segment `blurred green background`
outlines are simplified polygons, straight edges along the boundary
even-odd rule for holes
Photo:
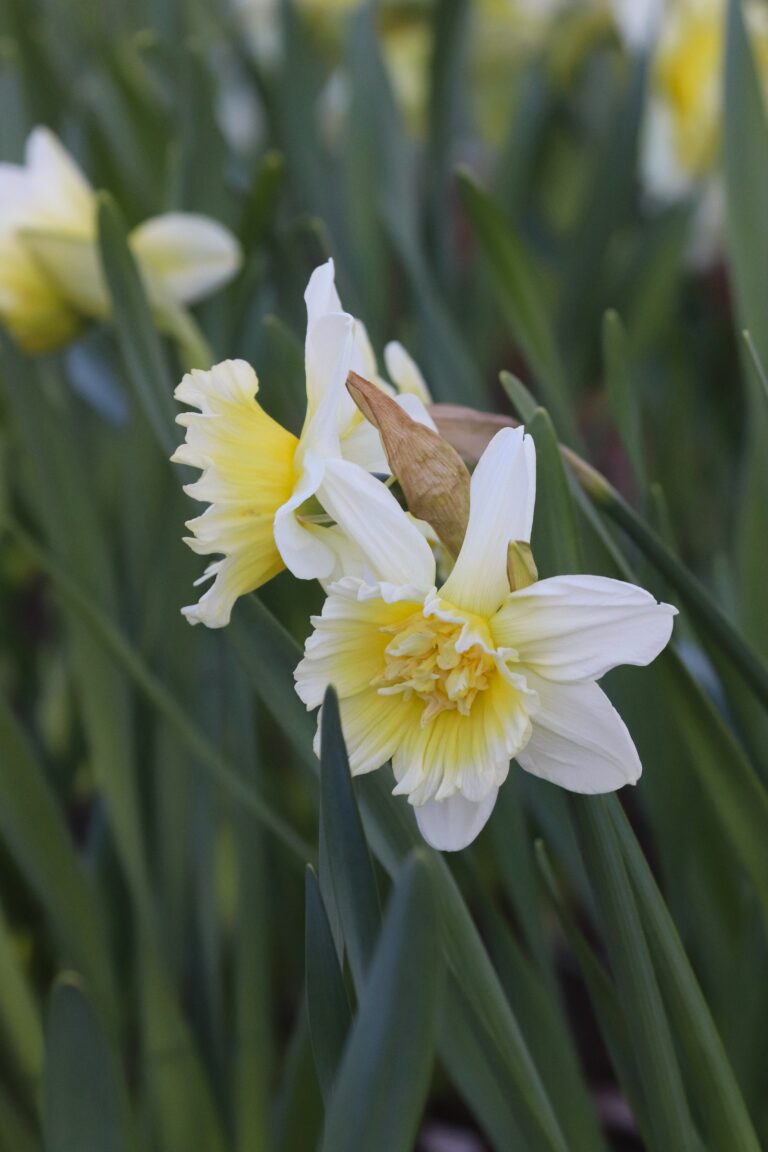
[[[18,164],[33,126],[52,127],[109,201],[102,210],[102,248],[115,315],[60,352],[32,360],[3,338],[0,387],[0,620],[0,1151],[306,1152],[649,1150],[757,1150],[768,1138],[768,742],[768,439],[768,318],[768,138],[760,72],[740,3],[714,6],[723,51],[715,57],[719,159],[676,199],[652,198],[642,175],[643,134],[656,80],[653,52],[628,47],[608,4],[521,5],[461,0],[328,4],[161,0],[2,0],[0,7],[0,158]],[[303,416],[303,290],[313,267],[333,255],[343,306],[365,322],[377,352],[397,337],[420,364],[435,399],[523,417],[537,439],[540,490],[533,545],[541,575],[582,570],[630,577],[681,608],[673,646],[651,669],[615,672],[606,683],[640,750],[645,775],[630,797],[575,799],[513,769],[485,834],[457,859],[410,853],[418,838],[407,807],[388,796],[387,769],[349,788],[336,732],[330,734],[319,786],[310,719],[293,694],[291,672],[322,592],[283,575],[238,609],[225,633],[190,628],[179,614],[202,567],[180,540],[193,507],[148,414],[147,396],[169,398],[191,354],[155,333],[134,295],[122,226],[174,208],[205,213],[231,227],[245,249],[241,274],[194,313],[214,360],[242,356],[257,368],[264,407],[296,432]],[[725,201],[705,262],[690,256],[698,203],[716,181]],[[586,491],[561,463],[557,438],[589,460],[612,485]]]

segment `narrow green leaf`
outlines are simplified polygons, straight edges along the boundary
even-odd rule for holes
[[[119,346],[131,384],[164,453],[170,455],[176,447],[177,437],[174,427],[175,414],[169,375],[139,272],[128,245],[126,228],[117,205],[106,193],[99,196],[98,213],[99,240],[104,273],[110,292]]]
[[[301,763],[315,775],[318,771],[318,762],[312,750],[316,722],[299,700],[293,688],[293,672],[301,657],[301,649],[293,638],[257,596],[251,596],[239,604],[231,626],[227,631],[227,637],[238,656],[255,690],[282,730]]]
[[[434,1056],[434,1037],[441,978],[439,937],[429,871],[421,854],[407,860],[395,882],[380,937],[327,1110],[323,1152],[411,1152],[426,1099]]]
[[[319,1082],[324,1100],[327,1105],[351,1021],[349,1003],[330,925],[316,876],[312,869],[308,868],[306,874],[305,950],[306,1000],[313,1054]]]
[[[539,406],[537,402],[525,385],[513,374],[507,371],[501,371],[499,379],[520,420],[527,426]]]
[[[99,643],[129,676],[210,774],[299,856],[311,859],[314,853],[258,794],[252,785],[246,783],[227,760],[188,716],[175,698],[146,664],[136,650],[105,613],[81,591],[76,582],[24,532],[14,525],[16,538],[50,577],[66,602],[81,616]]]
[[[567,393],[567,376],[549,320],[549,309],[539,271],[532,257],[497,205],[466,170],[459,170],[458,180],[463,204],[478,238],[496,286],[499,306],[535,377],[544,399],[553,412],[557,424],[566,439],[572,438],[573,426]]]
[[[610,1060],[640,1128],[648,1128],[642,1090],[632,1049],[627,1032],[627,1020],[613,983],[582,932],[558,882],[544,844],[540,840],[536,845],[537,861],[552,904],[556,911],[569,947],[580,967]]]
[[[0,906],[0,1036],[26,1091],[28,1105],[33,1099],[42,1066],[43,1040],[42,1027],[39,1009],[27,974],[22,964],[21,955],[16,945],[4,912]]]
[[[647,861],[622,808],[614,798],[610,798],[607,807],[617,835],[628,874],[632,884],[669,1013],[675,1025],[675,1035],[687,1057],[686,1071],[691,1096],[705,1120],[708,1145],[715,1152],[759,1152],[759,1143],[735,1077],[713,1019]]]
[[[697,1138],[690,1115],[670,1030],[633,893],[624,865],[606,800],[602,797],[571,797],[571,808],[586,867],[599,912],[602,938],[610,960],[620,1000],[627,1019],[629,1038],[633,1048],[650,1120],[648,1143],[653,1152],[665,1152],[670,1148],[693,1152],[697,1149]]]
[[[76,966],[87,978],[103,1011],[115,1012],[115,991],[106,935],[95,892],[82,869],[63,819],[39,765],[4,699],[0,698],[0,744],[3,750],[3,769],[0,773],[0,829],[4,843],[10,851],[24,877],[44,907],[57,941],[69,963]]]
[[[90,1001],[77,981],[68,976],[59,981],[54,988],[49,1012],[43,1095],[43,1117],[46,1152],[128,1152],[131,1148],[127,1094],[117,1057],[108,1044]]]
[[[583,461],[569,453],[567,458],[579,482],[595,505],[622,528],[680,597],[703,632],[719,645],[760,701],[768,707],[768,668],[762,658],[737,630],[700,581],[679,561],[658,536],[603,477]]]
[[[573,502],[559,444],[549,415],[545,409],[538,408],[527,425],[536,445],[537,497],[532,536],[532,550],[541,577],[581,571],[581,546]]]
[[[508,923],[492,906],[485,917],[491,953],[511,1004],[529,1041],[532,1055],[541,1071],[542,1080],[556,1111],[560,1124],[574,1146],[585,1152],[604,1152],[605,1148],[591,1099],[581,1073],[573,1041],[556,991],[543,978],[534,962],[524,955]]]
[[[742,0],[727,0],[723,126],[722,130],[726,205],[726,228],[729,274],[735,296],[738,327],[750,331],[761,363],[768,364],[768,327],[765,322],[765,301],[768,297],[768,220],[761,207],[768,197],[768,127],[763,86],[750,40]],[[738,554],[740,564],[741,614],[745,631],[760,652],[768,655],[768,601],[766,593],[764,543],[768,535],[768,413],[760,385],[747,371],[749,417],[746,424],[745,472],[739,509]]]
[[[340,722],[338,701],[334,689],[328,688],[323,702],[321,725],[321,797],[320,818],[322,822],[332,889],[353,977],[358,993],[362,990],[379,931],[381,914],[375,876],[352,785],[352,780]]]
[[[627,339],[624,327],[617,313],[610,310],[605,313],[602,330],[603,352],[608,397],[614,418],[631,463],[635,481],[641,494],[646,491],[647,486],[640,414],[637,393],[633,383],[628,356]]]

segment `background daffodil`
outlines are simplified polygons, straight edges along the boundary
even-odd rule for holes
[[[55,135],[48,128],[38,127],[28,136],[24,165],[0,164],[0,316],[24,350],[35,353],[49,352],[74,337],[87,319],[107,317],[111,306],[99,259],[96,232],[96,195],[83,173]],[[168,308],[195,303],[228,281],[239,269],[242,255],[236,238],[219,223],[199,214],[173,212],[148,219],[130,232],[129,241],[157,319],[162,326]]]
[[[625,725],[596,681],[617,664],[649,664],[669,641],[675,609],[630,584],[599,576],[556,576],[510,592],[507,564],[509,544],[530,539],[535,499],[535,453],[533,440],[520,429],[503,429],[490,442],[472,478],[469,525],[456,564],[442,588],[435,589],[435,562],[424,539],[410,535],[393,554],[391,541],[378,536],[374,518],[366,519],[366,552],[376,554],[377,582],[346,578],[332,587],[295,674],[298,693],[308,708],[318,707],[329,683],[337,689],[352,773],[373,771],[391,758],[398,794],[408,795],[424,838],[436,848],[456,851],[472,841],[487,821],[513,756],[526,771],[578,793],[603,793],[637,781],[642,767]]]
[[[227,361],[207,371],[196,370],[184,376],[175,397],[199,410],[180,414],[177,421],[186,428],[186,440],[172,460],[201,469],[203,475],[185,491],[211,507],[187,525],[194,535],[186,541],[198,553],[224,556],[210,565],[202,579],[215,578],[197,605],[182,609],[190,622],[219,628],[227,624],[236,598],[261,586],[286,566],[297,578],[326,580],[340,575],[352,565],[364,571],[376,562],[381,541],[392,547],[392,564],[402,582],[408,579],[409,548],[427,547],[418,528],[402,512],[393,495],[374,475],[390,471],[377,431],[363,419],[344,386],[350,369],[377,377],[376,361],[364,326],[343,311],[335,286],[332,260],[314,271],[306,290],[307,326],[305,349],[307,408],[301,436],[295,437],[266,414],[257,400],[258,378],[245,361]],[[397,345],[388,347],[387,366],[406,391],[398,399],[414,418],[429,421],[418,392],[424,388],[420,374],[404,350]],[[376,522],[378,535],[372,546],[364,528],[367,522]]]

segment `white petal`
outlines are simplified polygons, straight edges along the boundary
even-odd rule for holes
[[[317,493],[322,506],[364,553],[373,578],[401,585],[414,585],[428,591],[435,583],[435,563],[430,547],[420,532],[384,485],[357,466],[342,460],[328,460],[326,464],[324,477]]]
[[[375,355],[365,326],[360,320],[354,319],[354,351],[351,366],[351,370],[374,382],[379,374]]]
[[[35,213],[41,212],[40,224],[62,225],[85,234],[93,234],[95,221],[95,197],[92,189],[81,170],[55,134],[45,127],[36,127],[28,138],[25,154],[26,164],[36,203]]]
[[[604,692],[593,682],[571,685],[555,684],[529,673],[528,683],[539,695],[540,707],[532,716],[532,736],[526,747],[516,758],[521,767],[530,773],[574,792],[589,794],[605,793],[636,782],[642,770],[636,748],[624,723]]]
[[[335,272],[333,259],[329,259],[326,263],[316,268],[313,272],[308,283],[304,296],[307,312],[307,326],[308,332],[318,319],[330,313],[338,313],[343,311],[339,297],[335,287],[334,278]]]
[[[344,312],[322,316],[308,328],[305,346],[305,365],[307,396],[307,417],[301,439],[316,450],[335,455],[339,453],[339,431],[346,427],[354,414],[354,404],[346,388],[346,381],[354,350],[354,320]]]
[[[308,499],[317,493],[324,474],[324,461],[310,452],[304,457],[302,473],[291,497],[276,513],[273,528],[275,542],[286,567],[299,579],[327,579],[333,573],[336,566],[335,552],[323,542],[323,528],[301,522],[296,515],[298,508]]]
[[[35,230],[24,228],[18,233],[24,245],[32,254],[37,264],[52,281],[65,300],[86,316],[102,318],[109,314],[110,302],[96,246],[92,240],[60,232]]]
[[[413,420],[418,423],[437,431],[437,428],[423,401],[416,395],[409,393],[404,393],[395,397],[395,401],[402,410]]]
[[[130,246],[144,273],[175,301],[182,304],[194,303],[211,293],[230,279],[239,269],[242,259],[241,249],[233,234],[219,223],[202,215],[189,213],[169,213],[146,220],[130,234]]]
[[[411,356],[399,342],[393,341],[386,345],[384,352],[384,358],[387,371],[390,380],[398,389],[401,394],[411,394],[416,396],[426,405],[432,403],[432,398],[427,385],[419,368]]]
[[[535,500],[535,450],[532,438],[520,428],[505,428],[496,433],[481,457],[471,481],[469,522],[465,538],[454,568],[440,593],[441,597],[468,611],[489,617],[495,613],[509,592],[507,572],[507,549],[511,540],[529,541]]]
[[[515,649],[521,662],[548,679],[566,682],[599,679],[610,669],[621,664],[646,665],[654,659],[669,641],[676,609],[670,605],[657,602],[648,592],[631,584],[599,576],[562,576],[543,580],[511,594],[492,621],[492,631],[498,645]]]
[[[496,801],[498,789],[494,788],[484,799],[477,803],[469,801],[460,792],[440,801],[433,800],[413,809],[421,834],[430,846],[441,851],[457,851],[466,847],[475,839],[489,819]]]
[[[350,430],[344,434],[341,440],[341,451],[344,459],[358,465],[367,472],[388,476],[391,470],[384,451],[380,436],[376,428],[365,419],[362,418],[352,424]]]

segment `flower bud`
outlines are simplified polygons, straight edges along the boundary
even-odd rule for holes
[[[361,412],[379,431],[390,468],[402,487],[410,513],[430,524],[445,547],[453,557],[457,556],[464,538],[469,516],[470,475],[458,452],[434,430],[415,421],[390,397],[375,385],[354,372],[350,372],[347,379],[348,390]]]

